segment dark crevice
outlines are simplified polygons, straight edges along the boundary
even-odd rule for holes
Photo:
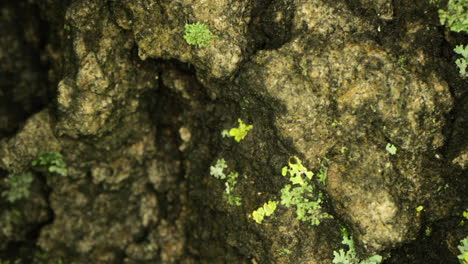
[[[0,137],[11,136],[18,130],[28,117],[44,108],[52,99],[53,95],[48,80],[48,64],[41,55],[45,53],[46,45],[48,42],[48,24],[40,18],[39,11],[37,7],[21,1],[2,1],[2,9],[7,15],[0,19],[1,29],[0,29],[3,41],[0,41],[0,49],[7,51],[2,60],[2,65],[0,65]]]
[[[294,14],[294,5],[292,0],[282,0],[278,1],[272,0],[259,0],[253,2],[254,6],[251,15],[251,21],[248,28],[249,32],[249,38],[253,43],[254,50],[267,50],[276,49],[280,47],[291,39],[292,25]]]
[[[16,241],[10,241],[4,250],[0,250],[0,259],[4,259],[17,260],[17,257],[21,257],[22,263],[31,263],[33,256],[30,252],[40,251],[39,247],[36,244],[41,232],[42,228],[54,222],[54,214],[52,209],[49,207],[45,209],[48,217],[45,222],[30,223],[25,227],[28,231],[25,235],[24,239]],[[50,204],[49,198],[51,191],[50,187],[47,186],[44,175],[40,174],[35,174],[35,181],[39,181],[38,188],[37,192],[41,193],[45,198],[47,200],[47,204]],[[19,208],[23,207],[19,204]]]
[[[459,263],[456,257],[448,250],[446,242],[447,238],[446,230],[454,230],[459,223],[459,219],[455,218],[453,218],[431,223],[424,223],[417,238],[413,242],[402,245],[390,251],[391,257],[381,264],[425,264],[429,263],[434,264],[457,264]]]

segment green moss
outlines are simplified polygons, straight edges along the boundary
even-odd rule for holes
[[[41,166],[45,166],[47,167],[49,172],[58,174],[63,176],[67,176],[67,165],[63,159],[62,155],[58,152],[41,152],[38,156],[33,162],[32,160],[32,165],[37,167]]]
[[[186,24],[185,27],[185,33],[184,38],[188,44],[193,45],[195,45],[199,47],[206,47],[210,45],[212,40],[217,38],[218,37],[211,33],[211,32],[206,25],[199,22],[192,24]]]
[[[21,199],[29,197],[29,192],[30,186],[34,179],[33,173],[29,172],[14,174],[10,174],[5,180],[8,186],[8,190],[2,192],[2,196],[10,202],[14,202]]]

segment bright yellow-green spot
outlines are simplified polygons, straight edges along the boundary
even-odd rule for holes
[[[264,219],[265,216],[271,216],[274,212],[276,209],[278,202],[274,201],[269,201],[265,203],[264,202],[263,206],[252,212],[252,217],[256,223],[261,224]]]
[[[463,213],[463,217],[467,220],[468,220],[468,207]]]
[[[252,212],[252,216],[255,222],[258,222],[256,223],[261,224],[264,218],[264,213],[262,208],[260,208]]]
[[[418,216],[420,216],[422,211],[424,210],[424,208],[421,204],[420,206],[416,207],[416,216],[420,217]]]
[[[229,135],[233,137],[238,142],[245,138],[249,130],[253,129],[253,125],[248,125],[244,124],[240,118],[238,119],[239,127],[230,129],[229,131]]]
[[[307,170],[307,168],[303,165],[301,160],[296,156],[294,156],[290,158],[288,162],[288,166],[283,167],[282,170],[282,176],[286,176],[289,171],[290,175],[290,180],[292,184],[297,184],[302,186],[306,184],[302,176],[304,175],[307,179],[311,180],[313,176],[313,172]]]
[[[464,264],[468,264],[468,252],[464,252],[466,253],[463,253],[462,257],[463,256],[462,264],[463,263]]]

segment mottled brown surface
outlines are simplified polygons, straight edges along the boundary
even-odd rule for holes
[[[387,263],[427,263],[435,259],[455,264],[454,247],[466,231],[457,221],[467,202],[464,190],[467,154],[463,136],[466,93],[459,88],[467,82],[442,71],[450,62],[438,53],[445,36],[429,21],[436,12],[421,1],[410,3],[381,0],[319,1],[283,0],[279,1],[187,0],[57,1],[35,1],[30,5],[49,27],[25,36],[44,37],[43,60],[48,64],[48,91],[55,96],[45,108],[38,107],[22,126],[9,107],[1,108],[0,128],[12,135],[0,139],[0,178],[12,173],[33,170],[36,176],[31,197],[12,204],[1,199],[0,258],[14,246],[27,252],[44,252],[46,260],[24,258],[33,263],[53,263],[61,259],[66,263],[296,263],[329,264],[333,258],[333,251],[342,248],[340,226],[346,225],[355,238],[359,256],[386,254],[396,247]],[[298,155],[312,172],[318,173],[322,161],[328,157],[328,178],[325,186],[314,183],[325,195],[324,209],[335,216],[314,228],[297,220],[293,209],[279,205],[275,215],[259,226],[249,215],[266,201],[280,199],[280,191],[286,182],[280,171],[291,155]],[[241,173],[235,192],[243,199],[240,207],[228,205],[223,197],[225,184],[209,175],[209,166],[224,157],[230,169]],[[31,162],[40,151],[60,151],[68,165],[68,176],[64,177],[30,167]],[[203,22],[218,37],[208,48],[189,46],[183,37],[185,23]],[[221,137],[221,131],[236,126],[238,117],[254,127],[240,143]],[[4,89],[25,95],[19,102],[27,106],[38,88],[24,90],[25,82],[1,87],[0,100],[6,100]],[[15,59],[24,64],[24,58],[7,55],[0,49],[0,58],[7,58],[7,64],[0,66],[0,72],[9,72]],[[426,255],[422,250],[427,244],[442,252],[439,257]],[[434,224],[434,237],[424,238],[424,229]],[[385,148],[389,142],[397,147],[397,155],[391,155]],[[14,209],[19,210],[22,222],[11,217]],[[11,12],[17,8],[0,6],[0,11]],[[0,26],[12,24],[11,19],[2,19]],[[18,129],[5,129],[13,121]],[[421,214],[414,209],[420,205],[425,207]],[[18,41],[22,35],[8,34]],[[439,239],[441,244],[430,244],[431,240]],[[15,71],[27,71],[18,66]],[[281,254],[286,248],[291,254]]]

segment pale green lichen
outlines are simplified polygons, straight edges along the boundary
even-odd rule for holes
[[[455,49],[454,50],[456,53],[464,57],[462,58],[458,58],[455,62],[455,63],[459,69],[459,73],[461,77],[468,77],[468,72],[466,71],[468,64],[468,45],[465,46],[461,45],[457,45]]]
[[[357,256],[353,238],[348,233],[347,229],[343,227],[341,230],[343,237],[342,244],[348,246],[348,250],[346,252],[342,249],[333,252],[334,255],[333,264],[378,264],[382,262],[382,256],[376,255],[370,257],[365,260],[360,260]]]
[[[468,0],[449,0],[447,6],[447,10],[439,9],[439,15],[440,23],[448,28],[452,31],[457,32],[462,32],[468,33]],[[468,45],[464,47],[463,45],[457,45],[454,51],[458,54],[464,58],[458,58],[455,63],[459,69],[459,73],[461,77],[468,77],[468,74],[466,70],[468,66]]]
[[[287,207],[295,207],[296,211],[297,219],[301,221],[306,222],[312,225],[319,225],[323,219],[329,219],[334,217],[323,210],[322,206],[323,198],[323,193],[318,190],[314,190],[312,180],[314,175],[313,172],[307,170],[303,165],[301,161],[298,157],[294,156],[289,159],[288,166],[283,167],[282,171],[282,175],[286,177],[289,173],[289,180],[292,184],[287,184],[281,191],[281,204]],[[323,183],[325,180],[324,176],[322,176]]]
[[[237,184],[237,180],[239,176],[240,175],[236,172],[232,172],[227,175],[227,180],[225,184],[225,189],[224,196],[228,204],[233,205],[240,206],[241,204],[241,199],[240,197],[233,194],[235,187]]]
[[[397,151],[397,150],[396,146],[392,145],[391,143],[387,143],[386,148],[387,152],[392,155],[395,155]]]
[[[218,159],[215,165],[210,167],[210,175],[218,179],[225,179],[226,177],[226,176],[223,171],[223,170],[227,168],[227,167],[226,163],[224,159]]]
[[[461,264],[468,264],[468,237],[465,237],[464,239],[459,242],[461,243],[458,247],[459,250],[461,254],[457,256]]]
[[[210,174],[217,179],[221,180],[225,180],[225,188],[223,196],[226,200],[228,204],[232,205],[241,206],[241,197],[234,195],[235,187],[237,185],[239,174],[234,171],[230,172],[227,176],[224,172],[224,169],[227,169],[228,167],[224,159],[218,159],[215,165],[210,167]]]
[[[468,1],[464,0],[449,0],[447,7],[447,10],[439,10],[439,15],[440,23],[446,26],[452,31],[457,32],[464,31],[468,33]]]

